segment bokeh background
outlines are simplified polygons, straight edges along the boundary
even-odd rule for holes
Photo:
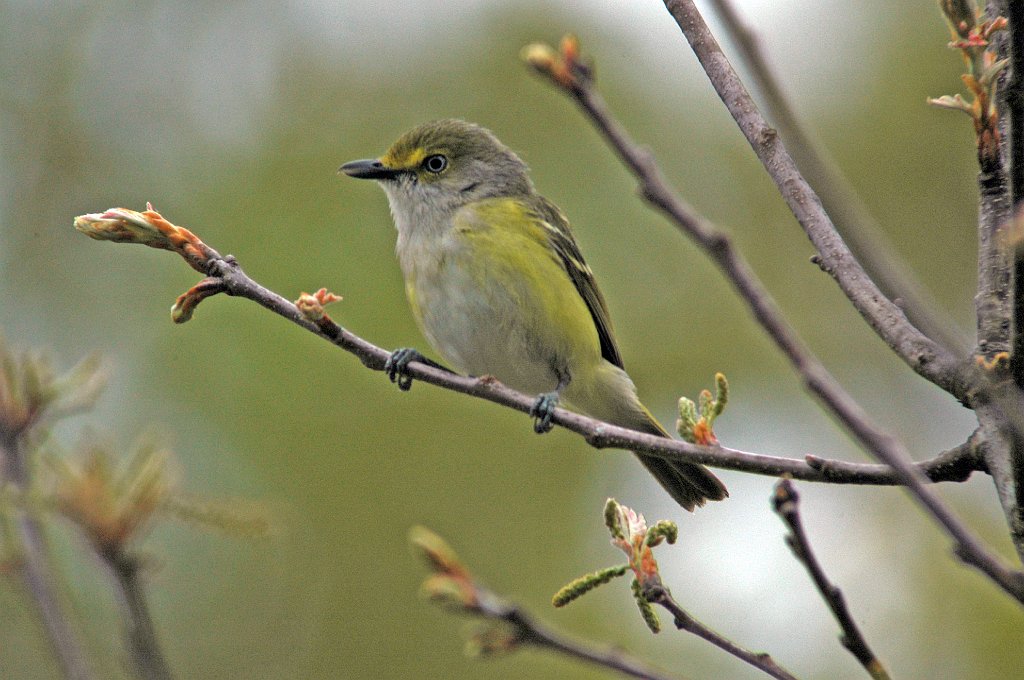
[[[808,258],[813,251],[712,91],[672,20],[658,0],[287,2],[57,2],[2,0],[0,12],[0,332],[17,348],[48,348],[64,367],[99,349],[112,378],[98,409],[57,432],[68,448],[90,427],[126,446],[140,433],[155,431],[174,448],[183,489],[206,497],[254,499],[274,521],[272,536],[252,542],[167,521],[143,542],[153,612],[170,662],[180,678],[591,678],[605,674],[535,651],[483,662],[463,658],[462,622],[416,598],[423,571],[405,545],[408,527],[421,522],[446,536],[481,578],[567,632],[617,645],[690,677],[761,677],[700,641],[670,631],[652,637],[638,618],[625,581],[555,612],[550,594],[579,573],[618,562],[601,521],[602,503],[610,494],[654,518],[678,520],[682,539],[658,555],[672,592],[694,615],[749,648],[767,651],[801,677],[858,678],[863,672],[839,644],[833,621],[783,542],[783,528],[768,506],[773,479],[721,472],[733,498],[691,515],[678,511],[625,453],[595,452],[562,430],[537,438],[525,416],[420,384],[406,395],[346,354],[243,300],[211,298],[184,327],[170,323],[168,307],[198,277],[177,258],[153,250],[96,243],[72,231],[73,216],[117,206],[142,209],[146,201],[242,262],[249,275],[289,298],[324,285],[346,297],[331,314],[350,329],[383,347],[424,346],[404,301],[386,200],[374,186],[335,176],[341,162],[379,154],[405,128],[435,117],[459,116],[488,126],[530,163],[537,186],[568,213],[611,307],[628,367],[649,407],[669,424],[679,395],[693,396],[723,370],[732,382],[732,404],[717,429],[725,444],[767,453],[865,459],[813,402],[717,271],[682,236],[635,197],[634,183],[569,101],[526,71],[517,55],[523,44],[575,31],[596,61],[599,83],[612,108],[656,155],[686,198],[729,230],[804,337],[868,410],[922,458],[962,442],[972,430],[972,415],[895,360]],[[960,66],[934,2],[738,1],[806,122],[834,153],[913,270],[965,330],[972,326],[975,196],[970,122],[964,117],[926,107],[924,98],[958,91]],[[844,590],[867,637],[898,678],[1010,678],[1024,667],[1021,611],[978,574],[955,563],[947,540],[900,490],[801,485],[806,524],[828,572]],[[103,575],[77,538],[56,520],[52,528],[69,598],[101,677],[128,677],[114,605]],[[58,674],[19,587],[0,582],[0,676],[31,679]],[[990,480],[979,474],[967,484],[942,486],[941,493],[1004,555],[1012,554]]]

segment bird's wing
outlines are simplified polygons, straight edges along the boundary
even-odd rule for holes
[[[599,337],[602,357],[619,368],[624,368],[622,359],[613,335],[610,316],[605,301],[595,281],[591,270],[585,261],[572,234],[568,220],[559,208],[551,202],[540,196],[536,196],[531,202],[530,210],[544,229],[549,244],[558,256],[561,263],[588,309],[594,322]]]

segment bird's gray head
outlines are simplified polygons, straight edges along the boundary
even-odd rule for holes
[[[380,159],[354,161],[341,166],[340,171],[352,177],[377,180],[387,194],[398,227],[401,232],[404,226],[446,218],[467,203],[487,198],[505,196],[519,196],[533,192],[525,163],[484,127],[456,119],[444,119],[423,124],[403,134]]]

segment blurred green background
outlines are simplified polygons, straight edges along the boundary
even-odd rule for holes
[[[676,599],[707,624],[809,678],[859,678],[863,672],[837,642],[837,628],[782,541],[783,528],[768,506],[773,479],[722,472],[733,498],[690,515],[675,508],[626,453],[595,452],[562,430],[537,438],[525,416],[420,384],[406,395],[350,356],[243,300],[209,299],[186,326],[171,324],[168,307],[198,277],[177,258],[152,250],[91,242],[71,229],[73,216],[119,206],[142,209],[146,201],[223,252],[235,254],[252,277],[289,298],[325,286],[346,297],[330,311],[336,320],[381,347],[424,346],[404,301],[386,200],[374,186],[335,176],[341,162],[380,154],[402,130],[431,118],[457,116],[484,124],[526,159],[538,188],[567,212],[609,302],[629,369],[646,403],[669,424],[679,395],[694,396],[722,370],[732,382],[732,405],[716,428],[725,444],[777,455],[864,458],[801,390],[799,382],[716,270],[676,231],[635,197],[634,183],[569,101],[527,72],[517,57],[523,44],[578,32],[612,108],[655,153],[685,197],[731,233],[804,337],[870,412],[922,458],[962,442],[972,430],[972,415],[896,361],[808,258],[813,251],[727,116],[661,2],[266,2],[84,2],[4,1],[0,9],[0,330],[14,346],[49,348],[65,367],[94,349],[105,355],[112,381],[96,412],[60,429],[69,446],[90,426],[125,444],[144,431],[160,431],[176,452],[183,489],[206,497],[258,499],[276,525],[272,537],[254,542],[167,522],[144,541],[152,608],[169,660],[180,678],[590,678],[605,674],[536,651],[484,662],[464,659],[459,621],[416,598],[423,571],[405,545],[409,526],[422,522],[447,537],[482,580],[569,632],[618,645],[690,677],[761,677],[695,638],[646,632],[623,582],[561,610],[550,609],[550,594],[581,572],[619,562],[600,520],[604,499],[611,494],[649,516],[679,521],[681,541],[658,555]],[[975,196],[970,121],[926,106],[925,97],[958,91],[960,66],[934,2],[737,2],[759,34],[798,109],[848,172],[904,258],[965,330],[972,326]],[[802,485],[807,528],[829,574],[844,590],[869,640],[897,677],[998,678],[1020,673],[1022,612],[976,572],[959,566],[933,524],[898,490]],[[55,521],[54,536],[77,618],[102,677],[128,677],[111,592],[80,540]],[[19,588],[9,580],[0,591],[0,675],[12,678],[53,678],[57,672]],[[1005,556],[1012,554],[989,478],[940,490]]]

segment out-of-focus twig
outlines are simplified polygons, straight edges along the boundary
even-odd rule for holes
[[[170,680],[173,676],[162,651],[139,574],[140,561],[131,551],[130,544],[147,530],[155,513],[160,510],[172,487],[166,468],[169,452],[150,444],[141,447],[116,470],[111,453],[95,443],[84,454],[80,465],[73,465],[60,458],[49,456],[47,460],[56,477],[55,496],[57,509],[82,532],[109,574],[118,603],[128,651],[138,677],[142,680]]]
[[[44,358],[27,354],[15,356],[0,338],[0,479],[15,489],[20,498],[27,498],[33,491],[32,463],[28,460],[29,448],[47,422],[61,415],[79,410],[91,402],[104,382],[95,361],[84,362],[65,377],[58,379]],[[43,526],[33,507],[20,502],[10,509],[18,535],[16,564],[34,603],[64,677],[70,680],[90,680],[93,676],[87,657],[61,600],[57,578],[51,562]]]

